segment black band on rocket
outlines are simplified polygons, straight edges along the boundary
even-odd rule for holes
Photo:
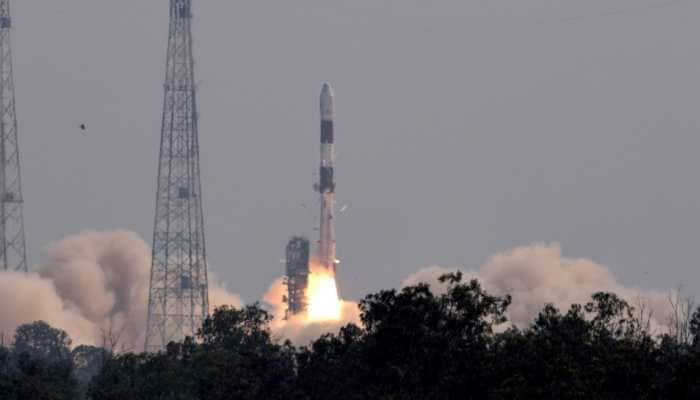
[[[321,143],[325,144],[328,143],[334,143],[333,121],[322,121],[321,124]]]
[[[321,193],[334,192],[335,188],[334,177],[334,171],[332,167],[320,167],[320,179],[319,190]]]

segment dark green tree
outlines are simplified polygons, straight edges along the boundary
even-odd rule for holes
[[[13,350],[15,354],[28,353],[31,357],[51,361],[63,361],[71,359],[71,353],[70,349],[71,341],[66,332],[52,327],[43,321],[38,321],[33,323],[19,326],[16,330],[14,341]]]
[[[74,376],[78,383],[80,395],[81,399],[85,397],[89,384],[93,378],[104,366],[111,356],[109,352],[103,348],[91,346],[81,345],[72,350],[71,357],[73,364]]]
[[[7,348],[0,344],[0,399],[4,399],[9,398],[12,390],[12,382],[11,377],[13,370],[11,366],[12,361],[10,352]]]
[[[92,400],[151,399],[187,400],[192,399],[212,400],[223,399],[288,399],[292,389],[295,376],[294,363],[295,349],[289,344],[278,344],[273,341],[269,329],[270,315],[255,304],[239,310],[225,307],[217,309],[212,316],[206,319],[196,341],[189,337],[182,343],[170,343],[165,351],[157,354],[129,354],[119,355],[107,362],[101,372],[93,379],[89,392]]]
[[[428,399],[484,399],[493,384],[490,371],[493,360],[490,349],[494,326],[506,321],[505,312],[510,303],[510,297],[493,296],[484,291],[476,280],[462,284],[462,275],[458,273],[442,276],[439,281],[447,286],[446,294],[435,295],[425,283],[407,287],[398,292],[390,290],[367,296],[360,304],[362,322],[366,332],[364,351],[368,365],[372,372],[368,385],[368,395],[373,398]]]
[[[48,399],[52,400],[75,399],[78,395],[78,386],[73,374],[73,366],[69,348],[71,340],[64,331],[53,328],[44,322],[40,321],[18,327],[15,334],[13,347],[7,358],[6,369],[10,383],[10,392],[5,394],[7,400],[21,399]]]
[[[367,384],[373,372],[369,367],[365,350],[365,336],[362,329],[354,325],[348,325],[340,329],[338,334],[327,334],[314,341],[310,347],[302,347],[297,353],[298,374],[294,393],[300,398],[311,400],[322,400],[330,398],[340,400],[359,400],[367,398]]]
[[[191,355],[192,369],[197,372],[194,377],[198,398],[214,400],[235,398],[240,399],[288,399],[292,389],[295,375],[294,362],[295,350],[289,343],[277,344],[272,339],[269,326],[272,316],[255,304],[239,310],[234,308],[224,307],[217,309],[211,317],[206,319],[199,335],[201,343]]]
[[[692,343],[696,348],[700,347],[700,307],[697,307],[692,316],[690,321],[689,328],[692,339]]]
[[[493,397],[501,399],[639,399],[650,398],[655,372],[654,364],[655,352],[654,341],[639,329],[640,323],[633,318],[633,309],[624,301],[611,293],[596,293],[584,307],[574,303],[566,314],[562,314],[553,305],[547,305],[529,328],[522,332],[516,329],[511,329],[497,336],[495,348],[499,362],[495,371],[499,378]]]
[[[116,356],[108,360],[98,374],[92,378],[88,391],[88,398],[95,400],[116,400],[120,399],[137,400],[147,400],[145,387],[147,378],[144,374],[144,366],[150,357],[148,354],[135,354],[129,353]]]

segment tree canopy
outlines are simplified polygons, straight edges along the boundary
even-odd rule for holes
[[[221,307],[208,317],[196,337],[169,344],[165,350],[157,354],[139,353],[112,354],[101,348],[80,345],[71,351],[67,334],[40,321],[17,328],[13,343],[0,347],[0,399],[184,400],[225,399],[338,399],[343,400],[388,399],[700,399],[700,309],[687,316],[686,333],[652,336],[636,309],[614,293],[594,293],[587,304],[572,304],[566,311],[546,304],[528,327],[511,326],[505,317],[513,300],[508,296],[493,296],[476,281],[463,282],[460,273],[442,276],[445,291],[435,292],[425,283],[394,290],[386,290],[366,296],[360,303],[361,325],[347,325],[335,333],[326,334],[300,348],[274,338],[270,330],[271,315],[257,304],[239,308]]]

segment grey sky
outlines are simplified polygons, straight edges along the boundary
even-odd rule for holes
[[[279,261],[289,235],[312,232],[317,204],[312,188],[318,161],[318,93],[324,79],[332,82],[336,93],[338,201],[350,207],[337,221],[340,285],[345,298],[396,285],[405,275],[430,264],[476,268],[493,253],[534,242],[560,241],[568,257],[586,257],[611,267],[626,285],[666,288],[682,283],[691,293],[700,294],[700,269],[697,250],[700,243],[700,55],[698,2],[658,0],[449,0],[245,1],[199,0],[194,5],[203,182],[209,261],[232,289],[248,300],[256,300],[283,268]],[[151,238],[167,27],[167,0],[15,0],[13,44],[30,263],[37,264],[47,243],[83,229],[127,228]],[[83,121],[89,128],[84,137],[76,127]]]

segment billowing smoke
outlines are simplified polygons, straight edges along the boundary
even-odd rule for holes
[[[96,232],[89,231],[67,237],[48,246],[47,261],[38,267],[35,273],[0,272],[0,332],[8,338],[20,324],[41,320],[67,331],[76,344],[103,344],[105,339],[118,340],[120,349],[140,351],[144,339],[151,253],[148,246],[137,234],[127,231]],[[479,270],[463,270],[466,279],[477,278],[489,292],[499,295],[512,294],[513,303],[508,311],[510,322],[525,328],[548,302],[564,310],[574,303],[586,303],[595,291],[611,291],[621,296],[634,306],[644,306],[647,313],[651,313],[651,324],[658,334],[668,321],[669,303],[668,293],[627,287],[618,282],[608,268],[589,260],[563,258],[559,244],[538,244],[515,249],[490,257]],[[341,317],[338,321],[310,322],[305,313],[285,319],[286,304],[282,301],[287,289],[281,278],[272,283],[264,298],[274,316],[272,331],[276,338],[290,340],[297,345],[305,345],[322,334],[332,332],[349,323],[359,324],[359,311],[355,302],[340,301]],[[459,269],[432,266],[412,274],[403,281],[404,286],[427,281],[437,292],[445,289],[437,280],[439,276]],[[221,285],[216,277],[210,275],[210,309],[222,305],[242,306],[241,299]]]
[[[69,332],[72,338],[80,339],[89,337],[94,338],[94,324],[83,316],[73,307],[65,303],[58,294],[52,282],[35,274],[26,274],[14,272],[0,272],[0,333],[6,338],[10,337],[19,325],[37,320],[43,320],[54,326],[62,328]]]
[[[500,295],[511,294],[514,301],[509,308],[508,315],[510,321],[521,328],[527,327],[547,303],[551,303],[561,310],[567,310],[572,303],[584,304],[590,301],[590,297],[594,292],[605,291],[612,292],[622,297],[639,310],[644,307],[646,313],[651,313],[650,327],[659,334],[668,321],[669,303],[669,294],[654,290],[643,290],[622,285],[607,267],[586,259],[571,259],[563,258],[560,244],[535,244],[530,246],[520,247],[490,257],[479,270],[469,270],[432,266],[421,270],[408,277],[401,283],[405,286],[427,281],[435,291],[444,290],[444,285],[439,284],[438,277],[446,273],[461,270],[467,280],[474,278],[478,279],[485,289],[493,294]]]
[[[89,231],[70,236],[49,245],[47,261],[38,267],[37,273],[25,274],[10,272],[0,272],[0,331],[10,336],[20,324],[41,320],[66,331],[77,344],[118,344],[120,350],[141,350],[144,341],[151,256],[149,247],[137,234],[127,231],[116,231],[104,232]],[[210,277],[210,307],[226,304],[241,306],[240,299],[220,285],[215,277]]]
[[[219,279],[217,275],[210,271],[209,272],[209,310],[212,314],[215,308],[223,306],[231,306],[239,308],[243,306],[243,301],[240,296],[230,291],[227,287],[224,282]]]
[[[136,349],[143,339],[149,279],[150,261],[150,251],[148,245],[137,235],[128,231],[100,232],[92,231],[70,236],[48,246],[48,261],[38,269],[40,277],[51,283],[63,304],[63,308],[72,311],[93,324],[93,332],[80,332],[80,336],[72,334],[74,340],[98,343],[100,338],[95,335],[107,334],[112,336],[119,335],[123,344]],[[68,332],[71,327],[64,327]],[[64,328],[59,323],[55,325]]]

